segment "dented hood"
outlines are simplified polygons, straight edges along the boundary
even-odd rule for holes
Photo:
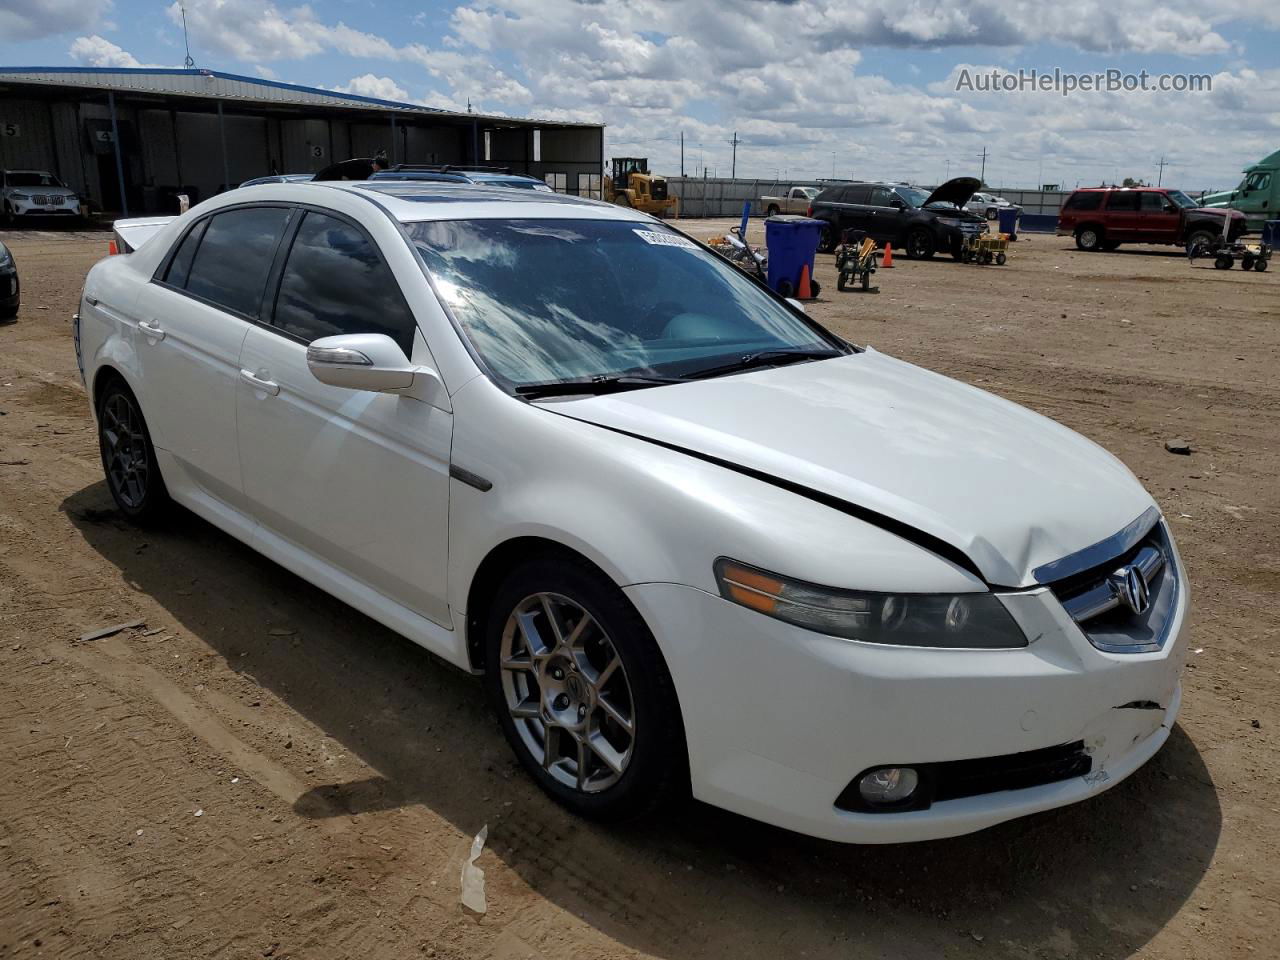
[[[555,404],[557,412],[722,461],[833,497],[909,526],[963,551],[990,584],[1011,587],[1032,585],[1034,568],[1096,543],[1121,530],[1154,503],[1123,463],[1077,433],[1006,400],[868,349],[857,355]]]

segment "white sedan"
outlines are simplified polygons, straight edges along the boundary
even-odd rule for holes
[[[161,227],[133,253],[101,261],[87,279],[76,336],[111,494],[126,517],[152,523],[173,500],[448,661],[482,676],[510,744],[529,774],[554,798],[584,816],[616,818],[647,812],[687,795],[807,834],[848,842],[889,842],[955,835],[1095,795],[1132,773],[1164,744],[1178,712],[1188,598],[1185,575],[1167,525],[1150,497],[1120,461],[1068,429],[990,394],[843,340],[669,225],[626,208],[557,195],[426,182],[259,185],[219,195]]]

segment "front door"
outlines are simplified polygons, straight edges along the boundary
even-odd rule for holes
[[[1140,234],[1144,242],[1167,244],[1177,243],[1182,219],[1180,208],[1162,192],[1145,191],[1140,194]]]
[[[453,416],[447,411],[409,397],[332,387],[315,379],[306,363],[306,345],[319,337],[348,333],[382,333],[393,337],[416,363],[430,363],[426,347],[395,277],[366,233],[348,219],[311,210],[304,214],[280,270],[272,308],[264,312],[264,323],[248,331],[241,353],[237,402],[239,445],[245,492],[252,512],[266,530],[302,551],[306,565],[317,560],[357,583],[439,624],[450,623],[446,594],[449,460]]]

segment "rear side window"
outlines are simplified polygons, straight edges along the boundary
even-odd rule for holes
[[[170,262],[164,277],[164,282],[172,286],[182,288],[186,287],[189,272],[198,245],[208,221],[201,221],[188,231]]]
[[[256,319],[260,311],[261,299],[277,241],[285,225],[289,211],[279,207],[238,208],[215,215],[209,220],[191,265],[186,285],[187,291],[231,311]]]
[[[822,189],[814,199],[814,203],[825,202],[840,202],[842,188],[838,187],[829,187]]]
[[[855,185],[844,187],[841,196],[841,201],[850,204],[864,204],[868,203],[871,192],[871,187],[864,185]]]
[[[308,343],[321,337],[344,334],[374,333],[390,335],[410,357],[416,324],[394,277],[373,244],[361,231],[343,220],[308,211],[296,235],[283,270],[272,325]]]
[[[1064,205],[1064,209],[1075,210],[1096,210],[1100,208],[1104,194],[1100,192],[1074,193]]]
[[[1139,193],[1131,191],[1114,191],[1108,196],[1107,211],[1135,211],[1139,209]]]

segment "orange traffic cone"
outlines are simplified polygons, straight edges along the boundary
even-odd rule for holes
[[[886,242],[883,257],[880,266],[882,268],[891,268],[893,265],[892,249],[891,244]]]
[[[800,301],[813,299],[810,282],[809,267],[803,264],[798,287],[797,297]]]

